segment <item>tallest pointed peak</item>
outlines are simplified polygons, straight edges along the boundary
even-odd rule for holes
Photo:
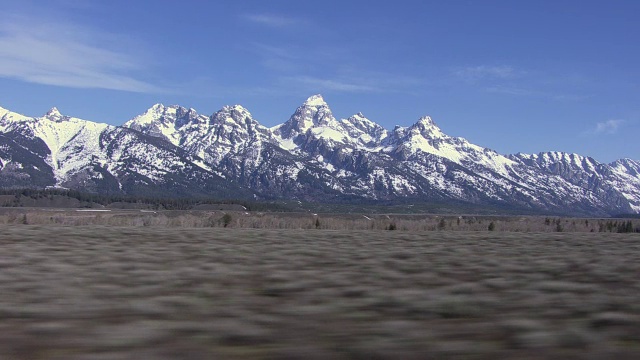
[[[322,95],[318,94],[317,94],[310,97],[305,101],[304,105],[307,106],[326,106],[327,104],[324,99]]]
[[[44,116],[44,117],[54,121],[61,121],[65,119],[65,117],[61,114],[57,108],[58,107],[52,107]]]
[[[61,116],[61,114],[58,109],[57,107],[53,107],[47,112],[46,116],[51,117],[57,117]]]
[[[419,132],[423,137],[428,138],[441,138],[446,136],[441,130],[435,123],[430,116],[423,116],[413,125],[409,128],[413,131]]]
[[[436,126],[436,125],[430,116],[424,116],[420,118],[417,123],[426,126]]]

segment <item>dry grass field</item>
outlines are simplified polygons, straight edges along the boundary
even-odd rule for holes
[[[502,216],[468,215],[400,214],[318,214],[308,213],[193,210],[165,211],[110,209],[72,209],[0,207],[0,224],[59,225],[80,226],[91,225],[187,228],[218,227],[266,229],[313,229],[336,230],[392,230],[416,232],[433,231],[481,231],[514,232],[619,232],[640,232],[640,219],[603,219],[567,218],[548,216]]]
[[[636,359],[640,357],[640,234],[592,233],[542,233],[438,231],[324,230],[201,228],[24,225],[0,224],[0,359],[542,359]]]

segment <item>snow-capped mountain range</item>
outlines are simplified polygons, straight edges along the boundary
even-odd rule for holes
[[[607,165],[576,154],[553,152],[534,154],[502,155],[461,138],[445,135],[430,117],[423,117],[411,126],[387,130],[359,113],[346,119],[337,120],[321,95],[314,95],[307,99],[286,122],[271,128],[260,125],[242,105],[227,106],[210,116],[198,114],[194,109],[158,104],[119,127],[63,116],[55,107],[42,117],[29,117],[0,108],[0,187],[36,187],[57,186],[102,193],[186,196],[196,195],[229,198],[275,199],[280,198],[322,202],[392,201],[407,202],[455,202],[501,207],[514,210],[591,215],[605,215],[640,212],[640,162],[623,158]]]

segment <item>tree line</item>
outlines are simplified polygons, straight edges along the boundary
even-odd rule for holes
[[[10,195],[15,196],[15,200],[11,203],[5,203],[5,206],[21,206],[21,197],[37,200],[46,198],[51,199],[55,197],[65,197],[71,199],[75,199],[89,207],[96,205],[107,206],[117,203],[139,204],[146,205],[149,209],[160,210],[189,210],[198,205],[216,204],[235,205],[243,206],[247,211],[261,211],[270,210],[285,211],[276,204],[253,202],[241,200],[220,199],[199,197],[185,198],[169,197],[165,198],[140,196],[121,194],[103,194],[91,193],[70,189],[51,188],[41,189],[24,188],[22,189],[0,189],[0,195]]]

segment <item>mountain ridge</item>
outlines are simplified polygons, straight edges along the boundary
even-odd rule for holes
[[[220,194],[220,189],[232,190],[241,197],[260,199],[288,198],[309,201],[357,201],[361,199],[380,201],[461,201],[473,204],[489,204],[534,211],[597,215],[640,212],[640,161],[625,158],[606,164],[582,155],[557,152],[503,155],[462,138],[446,135],[429,116],[423,116],[410,126],[388,130],[359,113],[345,119],[336,119],[323,97],[318,94],[310,97],[298,107],[287,121],[270,128],[263,126],[241,105],[226,106],[209,116],[181,106],[157,104],[118,127],[63,115],[54,107],[44,117],[32,118],[0,108],[0,161],[0,186],[15,186],[17,177],[33,184],[51,183],[51,178],[42,174],[51,172],[55,181],[47,186],[61,186],[101,192],[163,191],[174,187],[179,193]]]

